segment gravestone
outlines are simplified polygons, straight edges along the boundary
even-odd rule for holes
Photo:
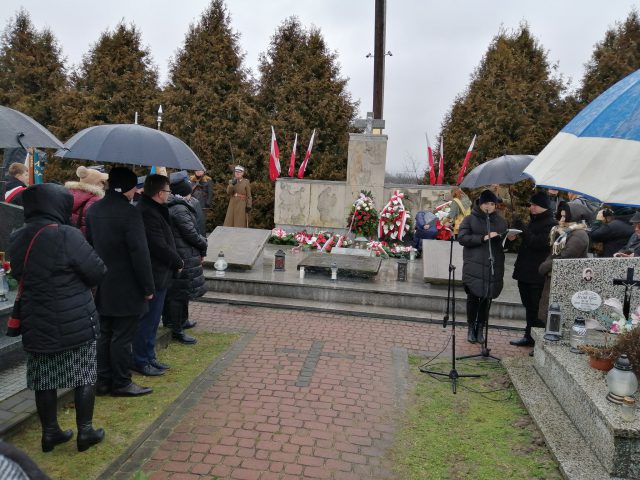
[[[365,249],[351,248],[335,247],[331,249],[331,254],[346,255],[366,257],[371,257],[371,250]]]
[[[335,264],[338,269],[338,276],[356,277],[369,278],[375,276],[379,271],[382,259],[378,257],[365,257],[346,255],[334,255],[318,252],[313,252],[302,258],[298,263],[298,268],[304,266],[306,272],[321,272],[330,274],[332,265]]]
[[[229,269],[247,270],[252,268],[258,259],[261,258],[263,250],[271,235],[271,230],[217,226],[208,238],[208,245],[207,254],[204,262],[205,266],[212,267],[218,257],[219,252],[222,251],[228,264]]]
[[[24,214],[23,207],[11,204],[0,202],[0,252],[6,252],[9,244],[9,240],[11,233],[21,227],[24,223]]]
[[[423,240],[422,246],[423,270],[424,281],[429,283],[440,284],[447,284],[449,276],[449,263],[451,242],[439,240]],[[462,284],[463,248],[457,241],[454,241],[452,263],[456,267],[455,272],[456,284]]]

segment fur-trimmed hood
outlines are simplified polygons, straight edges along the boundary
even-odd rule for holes
[[[70,190],[78,190],[86,192],[97,196],[100,198],[104,198],[104,191],[101,187],[82,182],[76,181],[67,181],[64,186]]]

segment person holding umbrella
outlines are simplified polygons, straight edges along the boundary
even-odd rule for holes
[[[107,266],[107,274],[98,287],[96,295],[97,308],[100,315],[100,334],[97,352],[98,374],[97,393],[101,395],[109,393],[114,396],[138,396],[151,393],[151,388],[139,386],[131,380],[131,360],[132,342],[138,327],[140,316],[148,310],[147,302],[153,298],[155,288],[150,257],[141,213],[130,203],[136,191],[137,177],[129,168],[115,167],[109,171],[108,188],[104,198],[95,203],[87,213],[87,238]]]
[[[526,325],[523,339],[510,341],[510,345],[521,346],[534,346],[534,341],[531,335],[531,328],[536,325],[538,318],[538,312],[540,300],[544,286],[545,278],[538,271],[540,265],[550,253],[549,234],[552,228],[557,224],[547,194],[541,191],[532,196],[529,203],[530,221],[528,225],[522,227],[522,242],[515,263],[512,277],[517,281],[520,297],[526,312]],[[506,237],[511,241],[515,240],[516,235],[510,235]]]
[[[234,176],[229,182],[227,189],[227,193],[230,199],[223,226],[230,227],[248,228],[248,214],[252,208],[252,201],[250,183],[244,176],[245,168],[237,164],[234,168]]]
[[[501,237],[506,233],[507,227],[505,219],[496,212],[497,196],[490,190],[484,190],[477,201],[470,214],[462,222],[457,240],[463,247],[463,270],[462,279],[467,298],[468,342],[473,343],[484,343],[484,334],[483,329],[487,322],[492,299],[496,298],[501,292],[503,287],[504,265],[505,257],[502,246]]]

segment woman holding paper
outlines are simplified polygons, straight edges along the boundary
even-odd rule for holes
[[[530,221],[528,225],[522,227],[522,241],[514,267],[513,279],[517,280],[521,300],[526,312],[526,326],[523,338],[509,342],[516,346],[534,346],[534,341],[531,335],[531,329],[537,322],[540,299],[544,288],[545,277],[538,272],[539,267],[551,252],[551,248],[549,244],[549,234],[552,228],[557,224],[551,207],[549,198],[546,193],[539,191],[532,196],[529,203]],[[517,236],[509,235],[508,240],[514,240]]]

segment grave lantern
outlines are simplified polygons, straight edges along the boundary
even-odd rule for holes
[[[337,265],[334,261],[331,265],[331,280],[337,280],[337,277],[338,269]]]
[[[631,364],[626,354],[622,354],[616,361],[612,370],[607,374],[606,379],[608,390],[607,400],[617,404],[621,404],[625,396],[632,396],[636,391],[638,387],[638,382],[637,378],[633,372]]]
[[[408,262],[406,259],[402,258],[398,260],[398,264],[397,279],[399,281],[406,281],[407,277],[407,274]]]
[[[355,248],[360,249],[366,249],[367,247],[368,240],[365,236],[361,236],[354,239],[355,247]]]
[[[562,336],[562,317],[559,303],[554,302],[549,305],[544,339],[550,341],[559,341]]]
[[[6,274],[4,270],[0,264],[0,302],[5,302],[9,299],[7,299],[7,295],[9,291],[8,283]]]
[[[275,252],[274,257],[274,271],[285,271],[285,252],[281,249],[280,249]]]
[[[225,260],[223,251],[219,251],[218,257],[214,264],[214,267],[216,271],[216,276],[220,277],[224,277],[225,275],[225,270],[227,269],[228,265],[227,261]]]
[[[576,317],[570,333],[570,351],[573,353],[580,354],[584,353],[578,348],[586,344],[586,337],[587,333],[586,322],[584,317]]]

